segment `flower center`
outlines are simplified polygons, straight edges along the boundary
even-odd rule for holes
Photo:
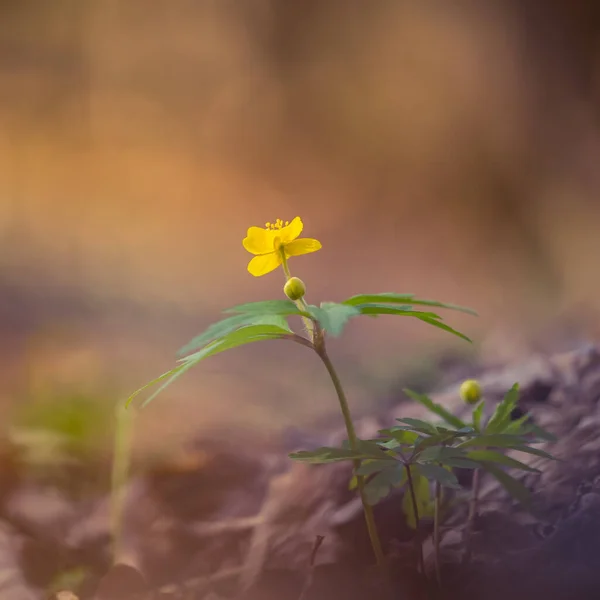
[[[274,223],[268,222],[264,225],[267,230],[273,231],[280,230],[284,227],[289,225],[289,221],[285,221],[285,224],[281,219],[277,219]]]

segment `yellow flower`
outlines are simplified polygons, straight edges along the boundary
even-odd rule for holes
[[[245,249],[255,256],[248,265],[248,271],[256,277],[264,275],[272,271],[281,265],[283,261],[292,256],[297,256],[317,251],[322,247],[318,240],[307,238],[297,239],[303,228],[303,223],[299,216],[288,222],[284,222],[278,219],[275,223],[266,223],[265,228],[255,227],[250,227],[247,232],[247,236],[242,242]]]

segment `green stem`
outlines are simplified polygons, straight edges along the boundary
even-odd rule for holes
[[[416,558],[418,568],[423,575],[425,572],[423,551],[421,543],[419,527],[420,521],[418,507],[410,465],[406,464],[405,465],[407,476],[407,482],[411,498],[415,520],[415,531],[414,542]]]
[[[302,318],[308,338],[313,342],[315,337],[315,328],[313,322],[308,318],[303,316]],[[287,282],[292,276],[288,265],[287,258],[283,249],[280,250],[282,262],[282,266],[285,276]],[[308,306],[304,298],[300,298],[299,300],[295,301],[295,303],[299,309],[305,312],[308,312]]]
[[[436,481],[435,486],[434,522],[434,556],[436,577],[439,588],[442,588],[440,557],[440,518],[441,496],[442,492],[440,483]]]
[[[131,458],[132,425],[133,417],[133,409],[118,406],[116,412],[116,423],[114,445],[114,454],[112,463],[111,484],[110,515],[112,546],[112,555],[113,563],[119,559],[123,525],[122,523],[125,497],[125,485],[129,469]]]
[[[480,486],[480,469],[476,469],[473,474],[472,487],[472,492],[467,521],[466,528],[464,561],[466,563],[470,561],[472,548],[472,537],[475,521],[477,516]]]
[[[325,366],[331,379],[337,394],[345,424],[351,449],[356,453],[358,450],[358,440],[352,420],[348,403],[344,390],[338,375],[332,363],[327,354],[325,347],[324,340],[321,340],[319,347],[315,349]],[[384,574],[386,573],[386,562],[376,525],[372,506],[367,501],[365,490],[365,480],[364,476],[356,474],[357,485],[362,503],[367,529],[377,564]],[[355,473],[360,465],[360,461],[354,461],[354,465]]]

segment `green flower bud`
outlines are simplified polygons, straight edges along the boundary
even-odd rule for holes
[[[284,287],[284,292],[289,299],[293,301],[296,301],[300,299],[305,295],[306,291],[306,287],[303,281],[296,277],[291,277],[286,283]]]
[[[461,384],[459,392],[461,398],[465,403],[470,404],[474,404],[478,402],[481,398],[482,394],[482,390],[481,386],[478,381],[472,379],[470,380],[466,380]]]

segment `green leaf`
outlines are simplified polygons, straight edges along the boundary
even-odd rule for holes
[[[389,460],[379,459],[366,459],[362,461],[360,466],[356,471],[357,475],[369,476],[391,466],[395,466],[400,463],[391,457]]]
[[[419,470],[424,477],[430,480],[439,482],[443,486],[458,489],[462,489],[455,475],[446,469],[438,465],[432,464],[425,464],[419,463]]]
[[[414,449],[416,455],[420,453],[427,448],[434,446],[442,446],[446,442],[454,438],[454,435],[451,433],[441,433],[436,435],[425,438],[421,438],[418,442],[414,444]]]
[[[385,458],[385,452],[381,447],[382,439],[370,440],[365,440],[357,439],[355,442],[355,449],[363,455],[375,458]],[[352,446],[348,440],[343,440],[342,444],[342,448],[346,450],[352,450]]]
[[[527,427],[527,431],[522,433],[533,434],[537,439],[545,441],[553,442],[557,442],[557,437],[552,434],[534,423],[530,423]]]
[[[471,339],[457,330],[439,321],[422,316],[415,316],[420,320],[433,326],[450,333],[470,343],[472,343]]]
[[[392,428],[379,430],[379,434],[385,437],[391,437],[395,441],[401,444],[414,444],[419,437],[418,433],[406,429],[404,428],[394,427]]]
[[[157,389],[147,398],[144,401],[141,405],[142,409],[146,406],[151,402],[169,386],[177,379],[181,376],[187,371],[194,366],[194,363],[188,363],[186,362],[173,369],[172,375]]]
[[[478,469],[482,466],[478,463],[465,458],[455,457],[448,457],[443,460],[443,465],[455,468],[472,469]]]
[[[543,451],[543,450],[526,445],[520,446],[514,446],[513,448],[514,450],[534,455],[551,460],[557,460],[555,461],[561,460],[547,452]]]
[[[230,349],[254,342],[272,339],[278,339],[290,335],[288,330],[282,328],[276,325],[249,325],[235,330],[221,338],[213,341],[200,350],[181,359],[179,359],[180,365],[161,377],[160,379],[168,378],[152,395],[143,402],[142,407],[144,407],[152,401],[163,391],[185,372],[206,358]]]
[[[486,433],[495,433],[504,432],[506,428],[511,422],[511,413],[518,403],[519,397],[519,384],[515,383],[497,406],[485,429]]]
[[[389,495],[392,487],[399,487],[405,483],[406,477],[405,469],[401,463],[395,462],[395,464],[387,467],[379,472],[365,484],[365,491],[367,502],[372,506]]]
[[[507,491],[514,498],[527,508],[530,508],[531,502],[531,495],[529,490],[519,481],[505,472],[500,468],[487,462],[484,466],[485,470],[493,476]]]
[[[461,448],[470,447],[483,447],[487,448],[491,447],[510,448],[521,445],[526,441],[522,436],[506,434],[483,434],[458,443],[457,447]]]
[[[392,304],[398,304],[421,305],[436,307],[454,310],[477,316],[476,312],[469,308],[453,304],[439,302],[434,300],[418,299],[412,294],[382,293],[376,294],[364,294],[354,296],[344,301],[343,303],[355,306],[363,304],[381,303]]]
[[[471,460],[482,463],[494,463],[531,472],[539,473],[540,471],[525,464],[515,459],[509,457],[499,452],[496,452],[492,450],[476,450],[467,453],[466,457]]]
[[[447,460],[454,458],[466,459],[466,451],[455,448],[443,446],[436,446],[427,448],[420,453],[419,458],[419,462],[441,462],[447,464]]]
[[[438,431],[436,427],[430,423],[420,419],[410,418],[400,418],[395,420],[406,424],[416,431],[429,435],[437,435]]]
[[[408,389],[403,389],[404,393],[408,395],[412,399],[419,403],[441,418],[447,423],[452,426],[458,428],[466,427],[466,423],[447,410],[439,404],[434,402],[427,396],[423,394],[420,394]]]
[[[481,422],[485,405],[485,401],[483,399],[474,409],[472,414],[473,422],[473,426],[476,431],[479,432],[481,431]]]
[[[272,300],[255,302],[242,304],[225,310],[224,313],[241,313],[259,315],[301,315],[308,316],[308,313],[302,312],[293,301],[289,300],[277,299],[279,300]]]
[[[369,458],[360,453],[356,453],[346,449],[330,447],[322,447],[312,451],[301,451],[289,454],[291,459],[303,462],[307,462],[313,464],[321,464],[367,458]]]
[[[360,312],[358,308],[342,304],[330,302],[322,302],[319,308],[310,304],[308,308],[310,314],[320,325],[324,330],[335,336],[339,336],[347,323],[352,317],[358,316]]]
[[[141,393],[151,387],[173,376],[184,369],[187,365],[179,365],[164,373],[158,377],[152,380],[141,387],[131,394],[126,401],[126,407],[128,407],[135,398]]]
[[[412,307],[392,307],[381,304],[369,304],[365,305],[358,305],[357,307],[363,315],[377,316],[380,315],[391,315],[415,317],[424,317],[432,319],[442,319],[442,317],[436,314],[436,313],[412,310]]]
[[[512,433],[525,436],[526,435],[532,436],[541,441],[557,442],[557,437],[533,423],[529,414],[526,414],[518,419],[510,422],[504,429],[504,433]]]
[[[252,325],[272,325],[284,330],[287,333],[292,333],[286,320],[283,316],[275,315],[242,314],[229,317],[211,325],[201,334],[193,339],[185,346],[178,351],[177,355],[182,356],[199,349],[211,342],[227,335],[238,329]]]

